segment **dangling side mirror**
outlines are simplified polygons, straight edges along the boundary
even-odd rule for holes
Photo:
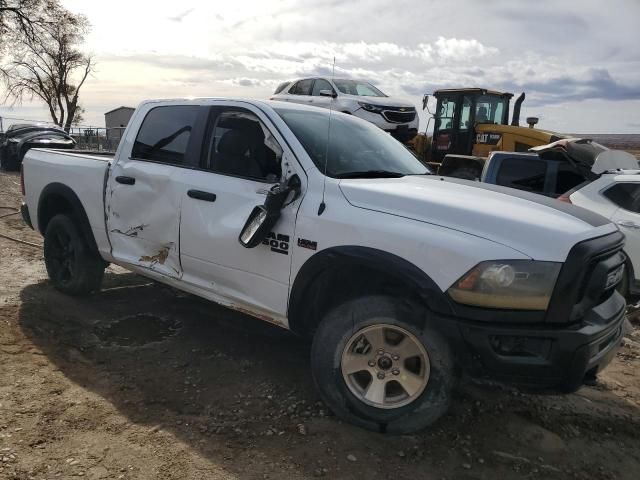
[[[427,108],[429,97],[428,93],[423,96],[422,102],[423,110],[427,109]]]
[[[266,236],[273,228],[280,216],[283,207],[290,193],[294,191],[294,198],[298,195],[301,185],[300,178],[296,175],[292,175],[285,184],[279,184],[273,187],[269,192],[263,205],[257,206],[253,209],[239,236],[239,241],[245,248],[253,248],[260,244]]]

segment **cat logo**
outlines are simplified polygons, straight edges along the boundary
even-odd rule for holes
[[[501,134],[495,133],[478,133],[476,136],[476,143],[480,144],[497,145],[501,138]]]
[[[288,253],[290,238],[288,235],[281,234],[277,234],[274,232],[270,232],[263,241],[263,245],[271,246],[270,251],[286,255],[288,255]]]

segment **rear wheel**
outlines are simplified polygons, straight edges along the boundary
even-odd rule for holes
[[[71,217],[62,213],[53,217],[49,222],[46,229],[44,240],[44,255],[45,263],[49,277],[52,283],[58,290],[71,295],[85,295],[99,289],[104,275],[105,263],[98,255],[93,253]]]
[[[447,411],[455,379],[452,357],[446,342],[437,331],[430,326],[425,310],[412,302],[385,296],[372,296],[349,301],[330,312],[320,325],[314,337],[312,349],[312,368],[315,383],[323,399],[338,417],[371,430],[394,433],[411,433],[432,424]]]

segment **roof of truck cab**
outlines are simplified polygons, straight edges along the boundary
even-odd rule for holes
[[[509,98],[513,97],[513,94],[508,92],[502,92],[488,89],[478,88],[457,88],[443,89],[435,90],[433,94],[435,96],[440,94],[449,93],[477,93],[493,95],[502,96],[508,96]]]

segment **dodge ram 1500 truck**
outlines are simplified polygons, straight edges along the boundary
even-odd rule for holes
[[[378,432],[413,432],[432,423],[447,410],[455,382],[461,373],[546,390],[572,392],[609,363],[621,341],[625,302],[615,288],[623,273],[623,234],[603,217],[571,205],[513,189],[432,175],[404,146],[368,122],[342,113],[280,102],[220,99],[145,101],[137,109],[114,156],[31,149],[23,164],[24,220],[44,235],[44,261],[53,286],[73,296],[99,291],[105,267],[109,262],[312,338],[311,357],[312,377],[323,399],[338,417]]]

